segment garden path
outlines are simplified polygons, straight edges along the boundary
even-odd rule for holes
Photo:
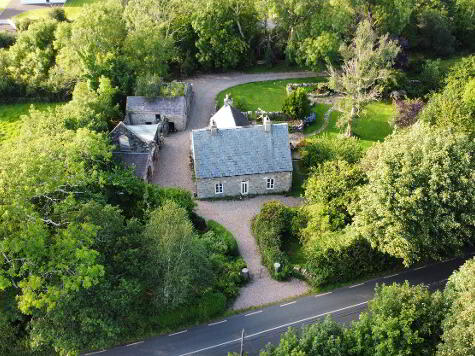
[[[278,282],[271,279],[267,271],[260,263],[260,258],[255,241],[250,232],[250,221],[253,216],[258,213],[262,204],[267,201],[274,200],[279,200],[290,205],[299,205],[299,199],[281,196],[262,196],[243,200],[203,201],[198,202],[197,213],[207,219],[212,219],[220,223],[233,233],[237,240],[240,252],[248,265],[253,278],[251,282],[241,289],[241,293],[233,305],[233,309],[240,309],[274,302],[305,293],[309,288],[304,282],[297,280],[292,280],[288,282]],[[194,192],[190,164],[191,141],[190,136],[191,130],[207,127],[210,118],[215,110],[215,98],[219,92],[233,86],[250,82],[294,78],[301,78],[317,76],[318,74],[310,72],[283,72],[281,73],[265,73],[253,74],[237,73],[209,74],[191,78],[187,80],[193,84],[193,90],[194,94],[190,117],[186,130],[172,134],[166,138],[160,152],[159,160],[153,182],[162,186],[183,188]]]

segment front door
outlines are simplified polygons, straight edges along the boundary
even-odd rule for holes
[[[245,181],[244,181],[242,182],[241,183],[241,194],[243,195],[247,195],[248,193],[248,186],[249,182]]]

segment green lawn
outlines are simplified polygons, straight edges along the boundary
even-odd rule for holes
[[[281,111],[282,106],[287,95],[286,90],[286,85],[290,83],[320,82],[326,80],[321,77],[314,77],[312,78],[305,78],[278,80],[248,83],[229,88],[219,93],[217,97],[217,101],[220,107],[223,105],[223,101],[226,94],[230,93],[234,101],[236,107],[240,108],[241,110],[252,111],[256,110],[260,108],[267,111]]]
[[[8,140],[17,136],[19,133],[22,125],[21,116],[28,114],[32,103],[23,103],[21,104],[0,104],[0,144],[4,141]],[[54,107],[60,104],[56,103],[33,103],[36,109],[43,110]]]
[[[313,133],[322,127],[324,120],[324,114],[328,111],[331,106],[332,105],[324,104],[316,104],[313,109],[313,110],[316,114],[316,121],[310,125],[304,128],[304,134],[311,134]]]
[[[306,262],[305,256],[304,252],[303,247],[297,239],[292,239],[292,240],[286,243],[285,250],[289,258],[289,262],[293,265],[298,265],[303,266]]]
[[[369,148],[374,142],[381,141],[392,132],[392,129],[388,122],[391,118],[393,114],[393,105],[389,102],[376,102],[368,105],[363,115],[354,123],[353,130],[354,135],[358,137],[361,145],[365,149]],[[335,110],[331,115],[327,129],[323,133],[336,138],[341,134],[339,129],[336,125],[337,120],[341,114]]]
[[[81,8],[85,5],[91,4],[96,2],[100,2],[102,0],[68,0],[64,6],[67,19],[75,19],[79,15]],[[42,9],[37,9],[28,11],[20,14],[14,17],[14,19],[18,19],[27,17],[32,18],[42,18],[47,16],[51,8],[46,8]]]

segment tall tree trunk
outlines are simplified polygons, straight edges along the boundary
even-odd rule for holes
[[[344,134],[348,137],[351,137],[352,135],[352,126],[353,120],[356,114],[356,110],[355,106],[352,106],[351,113],[348,121],[347,126],[346,134]]]

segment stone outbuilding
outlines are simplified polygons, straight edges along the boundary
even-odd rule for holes
[[[111,141],[115,144],[117,149],[113,153],[114,158],[121,160],[127,166],[134,167],[136,175],[145,181],[150,182],[152,178],[158,158],[158,153],[162,139],[161,135],[166,132],[166,121],[162,121],[157,124],[143,125],[128,125],[121,121],[111,132],[110,135]]]
[[[240,111],[232,106],[232,100],[227,95],[224,101],[224,105],[211,117],[210,122],[210,127],[214,123],[218,129],[228,128],[243,127],[250,125],[248,118]]]
[[[184,87],[183,96],[159,97],[148,98],[143,96],[128,96],[126,106],[126,115],[124,121],[127,125],[150,124],[157,124],[164,116],[168,119],[170,131],[180,131],[185,130],[190,113],[192,97],[192,86],[188,83],[183,83]]]
[[[292,164],[287,123],[273,124],[266,118],[263,125],[257,125],[244,127],[220,128],[214,123],[208,128],[192,131],[192,150],[196,187],[197,198],[218,198],[228,196],[253,195],[286,192],[291,189],[293,168]]]

